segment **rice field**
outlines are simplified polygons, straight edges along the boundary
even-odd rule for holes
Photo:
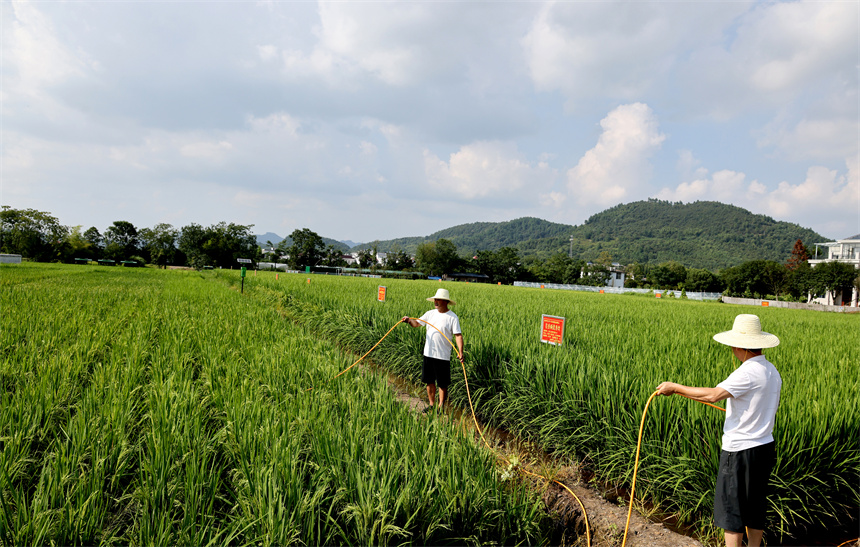
[[[767,537],[773,540],[815,538],[840,527],[855,532],[860,500],[860,414],[858,410],[860,347],[860,314],[831,314],[801,310],[738,307],[724,304],[468,284],[448,284],[465,333],[467,373],[479,414],[487,421],[508,428],[554,454],[584,462],[599,480],[623,486],[630,484],[639,421],[646,401],[659,383],[668,380],[690,385],[715,386],[736,367],[729,350],[710,339],[714,333],[730,329],[736,313],[758,313],[766,331],[779,335],[782,344],[765,352],[783,376],[783,389],[775,432],[779,458],[772,478]],[[710,519],[724,413],[679,397],[655,399],[647,418],[636,496],[695,528],[706,537],[717,537]],[[310,328],[318,336],[338,341],[356,351],[367,351],[403,314],[417,317],[432,306],[423,299],[433,294],[440,282],[409,281],[311,276],[262,274],[246,284],[245,290]],[[375,353],[373,359],[406,378],[418,380],[422,329],[397,329]],[[538,342],[540,314],[567,317],[563,346],[557,347]],[[462,375],[456,374],[451,390],[453,402],[466,406]],[[377,302],[377,285],[387,285],[386,302]],[[239,279],[229,272],[218,272],[227,284]]]
[[[352,362],[352,356],[306,327],[287,320],[264,298],[243,296],[211,272],[202,273],[30,264],[0,267],[0,511],[0,542],[4,545],[67,544],[195,545],[450,544],[540,544],[550,542],[548,519],[537,496],[519,482],[500,482],[491,456],[449,421],[416,417],[395,402],[384,378],[374,373],[351,374],[333,382],[326,381]]]
[[[0,267],[0,543],[5,545],[54,544],[540,544],[558,542],[536,493],[517,481],[501,481],[494,457],[451,422],[412,416],[394,400],[384,378],[366,371],[328,381],[355,360],[344,348],[364,353],[404,315],[419,317],[439,282],[346,278],[249,272],[240,295],[238,271],[187,272],[24,264]],[[734,316],[752,309],[721,304],[457,283],[448,285],[464,330],[467,372],[477,411],[486,422],[505,427],[560,458],[579,461],[600,481],[629,486],[639,421],[646,400],[662,380],[713,386],[735,367],[728,350],[711,340],[711,334],[730,328]],[[767,539],[811,538],[856,520],[860,499],[858,380],[860,316],[765,308],[752,310],[783,343],[766,352],[784,378],[776,431],[778,462],[772,481]],[[677,396],[655,399],[648,414],[636,498],[694,527],[702,537],[717,537],[709,523],[723,413]],[[418,381],[423,330],[398,327],[371,356],[376,363],[409,380]],[[541,314],[567,317],[563,346],[550,346],[537,341]],[[455,368],[452,401],[466,407],[462,375]],[[377,302],[377,286],[388,286],[386,302]]]

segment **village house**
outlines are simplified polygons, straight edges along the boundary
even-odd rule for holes
[[[838,262],[852,264],[855,268],[860,269],[860,233],[851,237],[833,242],[816,243],[815,257],[809,259],[809,263],[812,267],[825,262]],[[858,289],[848,286],[827,294],[822,298],[815,298],[811,302],[828,305],[845,305],[858,306]],[[823,258],[823,252],[826,248],[827,258]],[[818,253],[820,248],[822,252]]]

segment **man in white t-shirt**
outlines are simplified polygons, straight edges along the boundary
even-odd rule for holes
[[[727,379],[712,388],[686,386],[665,381],[656,388],[661,395],[679,394],[695,400],[712,403],[726,399],[726,414],[714,504],[714,521],[718,527],[723,528],[727,547],[741,547],[745,530],[747,534],[749,547],[758,547],[761,543],[766,520],[766,498],[768,482],[776,460],[775,442],[772,433],[779,403],[782,382],[779,372],[762,354],[762,349],[778,346],[780,340],[774,335],[762,331],[760,320],[756,315],[740,314],[735,319],[732,329],[712,336],[717,342],[730,346],[734,355],[742,363]]]
[[[451,374],[450,361],[452,346],[452,342],[456,343],[459,361],[463,363],[463,338],[458,317],[454,312],[449,310],[449,306],[457,304],[450,299],[449,290],[440,288],[433,297],[426,300],[434,302],[434,309],[427,312],[418,320],[407,317],[403,317],[402,321],[413,327],[426,326],[426,339],[423,355],[422,380],[427,386],[429,405],[424,411],[428,412],[434,409],[437,387],[439,392],[439,408],[444,408],[447,398],[447,390],[451,382]]]

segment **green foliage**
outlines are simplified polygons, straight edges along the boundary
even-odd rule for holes
[[[178,230],[174,229],[171,224],[161,223],[152,228],[145,228],[140,231],[140,239],[143,248],[149,255],[151,263],[163,267],[174,262],[176,253],[176,244],[179,234]]]
[[[291,268],[296,269],[303,268],[307,266],[315,266],[319,264],[324,256],[325,245],[322,239],[318,234],[307,228],[294,230],[288,239],[292,242],[288,247],[284,247],[283,240],[277,249],[289,255],[288,262]]]
[[[440,276],[457,272],[462,267],[463,263],[457,253],[457,247],[450,241],[446,239],[439,239],[438,241],[427,243],[423,243],[419,245],[416,253],[416,267],[423,272],[431,276]]]
[[[411,256],[402,249],[398,247],[396,247],[387,253],[384,263],[384,269],[389,270],[402,271],[414,268],[415,263]]]
[[[494,252],[483,250],[477,252],[475,256],[475,265],[477,272],[488,276],[492,282],[507,284],[511,284],[515,281],[519,280],[523,280],[528,277],[526,269],[522,267],[518,253],[516,249],[512,247],[505,247]]]
[[[651,269],[649,277],[652,286],[656,288],[673,290],[683,288],[685,282],[688,274],[686,268],[680,263],[676,261],[670,261],[661,264]]]
[[[14,209],[4,205],[0,211],[0,253],[9,254],[20,254],[24,257],[37,261],[47,262],[63,260],[68,251],[66,244],[68,229],[60,224],[58,219],[45,212],[38,211],[34,209]]]
[[[130,256],[139,252],[139,244],[140,242],[137,229],[131,222],[125,221],[115,221],[111,226],[106,229],[104,235],[105,247],[104,254],[106,258],[114,260],[118,262],[128,259]]]

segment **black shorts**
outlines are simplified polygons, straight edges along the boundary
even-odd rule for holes
[[[451,371],[450,360],[446,360],[423,356],[422,378],[422,382],[426,384],[434,384],[443,389],[447,389],[451,383]]]
[[[771,443],[736,452],[721,451],[714,503],[714,521],[717,526],[729,532],[743,533],[746,527],[763,531],[766,523],[768,482],[776,460],[775,443]]]

